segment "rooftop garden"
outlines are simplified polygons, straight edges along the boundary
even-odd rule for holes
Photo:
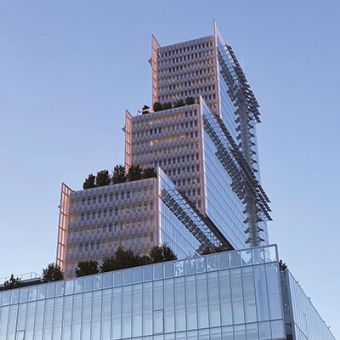
[[[43,269],[41,277],[37,277],[33,280],[33,284],[37,284],[50,282],[54,281],[63,280],[64,278],[63,272],[62,272],[61,268],[53,263],[52,263],[47,266],[47,267]],[[15,277],[14,274],[11,274],[10,278],[3,283],[2,286],[0,283],[0,291],[5,290],[13,289],[23,287],[32,284],[32,281],[27,281],[22,279],[18,277]]]
[[[177,100],[179,101],[171,102],[165,102],[163,103],[159,102],[155,102],[153,105],[153,112],[159,112],[157,111],[167,110],[173,108],[181,107],[182,106],[195,104],[196,101],[194,97],[187,97],[185,100],[181,99]],[[147,114],[152,112],[149,106],[145,105],[144,105],[142,109],[142,114]]]
[[[91,261],[83,261],[79,262],[75,271],[76,276],[78,277],[123,269],[150,264],[153,264],[168,261],[176,260],[177,256],[167,244],[164,244],[160,246],[154,246],[147,255],[140,255],[130,250],[126,250],[122,247],[118,247],[115,253],[111,256],[103,258],[100,265],[97,261],[89,260]],[[56,281],[63,280],[64,276],[63,272],[60,267],[51,262],[43,271],[41,278],[34,279],[34,284],[39,284]],[[0,286],[0,291],[13,289],[28,286],[27,282],[11,274],[11,277]]]
[[[75,273],[77,277],[112,271],[129,268],[150,264],[152,264],[169,261],[176,260],[177,257],[170,247],[166,244],[159,246],[154,246],[147,255],[141,255],[136,253],[131,250],[126,250],[122,247],[118,247],[115,253],[111,256],[103,258],[100,265],[97,261],[89,260],[91,261],[83,261],[79,262],[77,268],[75,269]]]
[[[116,165],[113,170],[111,176],[108,170],[104,170],[98,171],[96,176],[90,173],[84,181],[83,186],[83,190],[115,184],[129,182],[143,179],[154,178],[158,176],[154,167],[143,168],[138,165],[131,165],[127,172],[125,166],[121,165]]]
[[[170,261],[177,260],[177,256],[167,244],[161,244],[163,245],[153,247],[147,255],[141,255],[134,252],[130,249],[126,250],[122,247],[119,247],[113,255],[103,258],[100,265],[97,261],[92,260],[79,262],[75,270],[76,277],[78,277],[113,271],[117,270]],[[32,284],[39,284],[57,281],[64,279],[64,274],[60,267],[51,262],[43,271],[41,278],[35,280]],[[12,274],[10,278],[0,285],[0,291],[14,289],[30,285]],[[211,248],[209,247],[203,249],[200,255],[206,255],[216,253],[224,252],[229,250],[223,245]],[[287,270],[287,265],[281,259],[279,262],[279,270],[283,272]]]

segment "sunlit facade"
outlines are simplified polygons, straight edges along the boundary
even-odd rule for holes
[[[125,249],[131,249],[140,254],[147,254],[154,245],[168,244],[176,254],[179,259],[197,254],[207,247],[217,246],[226,242],[222,235],[208,227],[204,218],[190,206],[162,170],[158,168],[156,178],[152,178],[78,191],[73,191],[64,184],[62,186],[60,209],[57,263],[64,271],[67,278],[75,276],[75,269],[80,261],[94,260],[100,263],[104,257],[113,255],[119,246]]]

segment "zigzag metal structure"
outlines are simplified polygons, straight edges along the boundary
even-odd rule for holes
[[[268,204],[270,201],[244,157],[233,140],[232,137],[228,131],[221,118],[204,115],[204,122],[208,133],[217,148],[217,154],[219,158],[225,166],[225,168],[230,176],[233,180],[236,191],[235,192],[241,200],[245,197],[239,194],[239,190],[245,189],[239,186],[246,186],[247,190],[252,192],[252,194],[256,196],[257,202],[267,217],[268,220],[272,220],[269,214],[271,210]],[[228,141],[229,145],[225,142]],[[222,143],[224,139],[225,143]]]
[[[164,203],[177,217],[194,236],[200,243],[202,245],[198,251],[199,252],[206,248],[212,248],[212,249],[221,245],[226,245],[232,249],[229,243],[225,238],[212,223],[211,221],[207,221],[195,208],[193,212],[193,206],[189,204],[187,200],[176,190],[172,190],[162,189],[161,194],[162,199]],[[205,225],[209,224],[209,228]]]

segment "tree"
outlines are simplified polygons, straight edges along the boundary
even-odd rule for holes
[[[114,256],[106,257],[104,258],[100,267],[100,271],[103,272],[107,272],[112,271],[116,269],[115,266],[116,268],[115,256],[113,255]]]
[[[157,177],[157,173],[155,169],[156,168],[150,167],[146,168],[144,168],[142,172],[142,178],[145,179],[149,178],[153,178]]]
[[[149,253],[149,255],[152,261],[155,263],[169,261],[178,259],[177,258],[177,257],[170,247],[166,244],[165,243],[160,246],[157,246],[153,247]]]
[[[167,103],[163,103],[162,106],[164,110],[171,109],[173,106],[171,102],[165,102]]]
[[[140,259],[141,265],[143,265],[152,264],[153,262],[151,258],[149,257],[151,256],[146,255],[142,255],[141,257],[140,255]]]
[[[142,109],[142,114],[146,114],[150,113],[150,107],[146,105],[144,105]]]
[[[96,186],[99,187],[106,186],[110,184],[111,180],[108,170],[102,170],[98,172],[97,171],[96,180]]]
[[[154,102],[153,107],[154,112],[161,111],[163,108],[162,104],[159,102]]]
[[[114,168],[111,180],[112,184],[114,184],[126,182],[126,175],[125,166],[121,165],[116,165]]]
[[[4,282],[4,288],[2,289],[7,290],[21,287],[23,285],[21,280],[17,277],[16,279],[14,276],[14,274],[11,274],[11,276],[8,280]]]
[[[83,189],[90,189],[96,187],[95,182],[95,176],[92,174],[90,174],[85,180],[83,184]]]
[[[222,244],[218,246],[208,247],[203,248],[203,249],[204,250],[200,251],[200,255],[206,255],[216,253],[227,251],[233,250],[232,249],[225,245],[222,245]]]
[[[63,273],[60,267],[59,266],[54,264],[55,263],[51,263],[46,267],[48,268],[43,269],[43,281],[46,282],[50,282],[54,281],[63,280]]]
[[[184,99],[181,99],[179,100],[174,103],[174,107],[180,107],[185,105],[184,101],[182,100]]]
[[[119,246],[114,255],[109,257],[104,258],[102,264],[100,268],[101,272],[105,272],[110,271],[139,266],[148,263],[148,259],[143,256],[136,255],[132,250],[126,250]]]
[[[136,254],[131,250],[126,250],[122,247],[118,247],[117,251],[115,253],[115,262],[116,268],[114,269],[120,269],[134,267],[141,265],[141,260],[140,256]]]
[[[130,181],[140,180],[142,177],[142,168],[138,165],[131,165],[128,171],[127,176],[127,180]]]
[[[186,104],[189,105],[195,104],[195,98],[193,97],[187,97],[185,101]]]
[[[98,267],[98,263],[99,262],[90,260],[91,261],[80,261],[78,264],[77,268],[75,269],[75,273],[77,277],[89,275],[96,274],[99,272]]]

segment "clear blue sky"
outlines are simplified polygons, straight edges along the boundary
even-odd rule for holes
[[[340,267],[339,263],[340,159],[340,84],[340,1],[292,1],[259,0],[255,1],[148,0],[142,1],[1,1],[0,6],[0,176],[1,181],[0,214],[0,275],[40,270],[55,259],[60,184],[62,180],[75,189],[80,189],[85,175],[123,162],[123,118],[126,107],[133,112],[151,101],[151,75],[147,60],[150,55],[150,37],[153,32],[162,45],[212,34],[213,19],[217,20],[227,42],[233,46],[260,103],[263,123],[258,128],[263,185],[271,198],[274,221],[269,225],[271,243],[279,243],[279,252],[338,338],[340,338]]]

